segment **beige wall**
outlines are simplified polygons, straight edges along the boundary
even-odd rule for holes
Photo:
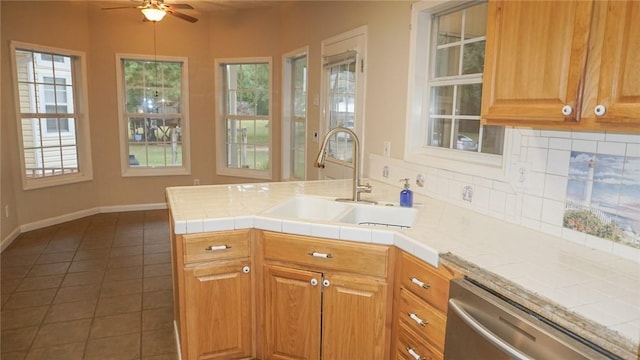
[[[192,176],[148,177],[124,178],[120,175],[115,53],[153,54],[153,24],[140,22],[141,14],[132,10],[101,11],[101,7],[115,4],[77,1],[63,2],[2,1],[2,166],[2,207],[7,204],[16,211],[8,219],[2,216],[1,240],[20,226],[95,207],[159,203],[164,201],[164,190],[167,186],[190,185],[196,177],[204,184],[245,182],[251,179],[215,176],[214,81],[214,59],[229,57],[271,56],[273,60],[273,88],[274,180],[280,179],[280,98],[282,54],[305,45],[309,45],[309,92],[312,97],[320,92],[320,40],[363,25],[368,25],[368,61],[365,114],[365,152],[382,153],[382,141],[392,141],[392,156],[402,158],[410,14],[409,1],[281,2],[279,7],[254,9],[232,12],[194,13],[200,20],[193,24],[169,17],[156,25],[158,55],[185,56],[189,63],[189,80]],[[89,101],[94,180],[90,182],[44,189],[23,191],[21,185],[16,125],[13,101],[13,81],[4,81],[11,78],[8,44],[12,40],[84,51],[88,57]],[[313,132],[318,130],[319,108],[309,105],[309,164],[317,149],[317,143],[310,141]],[[314,178],[317,172],[310,170],[310,178]]]
[[[89,24],[86,4],[78,2],[57,6],[56,2],[2,1],[2,18],[1,22],[2,44],[2,120],[2,207],[9,204],[11,217],[5,218],[3,210],[1,234],[3,239],[20,225],[96,207],[96,183],[90,182],[26,191],[22,191],[19,154],[14,103],[14,92],[9,49],[9,44],[11,40],[89,52]]]

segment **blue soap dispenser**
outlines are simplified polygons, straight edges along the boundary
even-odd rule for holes
[[[411,189],[410,191],[409,179],[410,178],[406,178],[399,181],[405,181],[404,188],[400,193],[400,206],[403,207],[412,207],[413,205],[413,193]]]

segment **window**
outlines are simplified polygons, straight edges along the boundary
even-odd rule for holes
[[[336,127],[345,127],[353,130],[355,125],[356,111],[356,80],[357,76],[356,67],[357,52],[353,51],[348,52],[324,58],[325,77],[327,93],[327,115],[328,129],[332,129]],[[327,157],[351,163],[353,154],[353,140],[346,134],[342,133],[338,133],[330,139],[327,148]]]
[[[178,58],[149,59],[141,56],[125,55],[118,55],[119,86],[120,125],[122,146],[121,163],[123,176],[177,175],[189,173],[187,138],[188,99],[186,90],[187,68],[186,59]]]
[[[308,49],[306,48],[284,55],[283,63],[283,133],[282,146],[283,158],[282,169],[283,179],[290,180],[304,180],[306,177],[306,139],[307,133],[306,129],[307,109],[307,80],[308,72],[307,57]]]
[[[441,167],[456,171],[469,172],[474,167],[486,176],[503,178],[505,173],[503,155],[505,140],[505,128],[498,126],[484,126],[480,125],[487,7],[487,3],[474,1],[451,8],[431,8],[428,2],[419,3],[413,10],[413,21],[416,25],[412,31],[412,69],[409,102],[409,118],[407,132],[407,160],[414,162]]]
[[[66,79],[63,77],[54,78],[49,76],[43,76],[44,90],[45,109],[47,113],[51,113],[56,112],[57,106],[62,112],[67,113],[67,96]],[[69,132],[69,119],[49,118],[46,123],[46,134],[56,134],[60,132]],[[52,84],[59,84],[63,86],[55,86]],[[48,59],[52,59],[50,55]]]
[[[321,110],[320,129],[327,132],[336,127],[345,127],[353,131],[359,139],[361,157],[365,146],[364,106],[366,75],[366,47],[368,32],[367,26],[363,25],[323,40],[321,42],[322,72],[320,98]],[[354,163],[353,159],[354,141],[350,135],[344,132],[338,132],[329,138],[327,146],[324,167],[318,171],[319,179],[329,179],[352,178]],[[359,166],[362,172],[365,161],[360,161]]]
[[[306,169],[305,163],[306,133],[306,115],[307,83],[307,56],[305,55],[292,59],[291,65],[293,72],[293,77],[291,85],[293,92],[292,113],[293,115],[291,140],[292,144],[291,150],[292,154],[292,161],[291,165],[293,170],[292,174],[294,179],[304,180]]]
[[[84,53],[16,42],[11,42],[11,49],[18,104],[17,111],[18,115],[23,185],[24,189],[31,189],[89,180],[92,178],[88,114],[86,102],[85,64]]]
[[[271,123],[271,59],[251,59],[247,60],[216,60],[216,67],[218,71],[218,83],[219,93],[222,98],[218,103],[218,118],[217,122],[218,144],[225,147],[217,149],[219,154],[217,165],[218,173],[225,175],[251,177],[266,179],[271,179],[271,135],[270,131]]]

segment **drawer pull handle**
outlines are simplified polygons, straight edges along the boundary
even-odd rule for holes
[[[409,279],[411,280],[411,282],[423,288],[424,289],[429,289],[430,287],[430,285],[425,283],[414,277]]]
[[[310,284],[313,286],[317,286],[318,284],[318,280],[314,278],[310,280]]]
[[[250,268],[249,266],[245,266],[242,268],[242,272],[246,274],[248,274],[250,272]]]
[[[420,356],[415,350],[410,347],[407,347],[406,349],[409,354],[416,360],[425,360],[425,358]]]
[[[408,316],[418,324],[424,327],[426,327],[428,323],[424,321],[420,318],[414,313],[408,313]]]
[[[325,253],[315,252],[315,251],[308,254],[309,255],[314,257],[325,258],[332,258],[332,255],[329,253]]]
[[[218,245],[214,246],[210,246],[205,248],[205,250],[210,251],[218,251],[225,250],[231,248],[231,246],[225,245]]]

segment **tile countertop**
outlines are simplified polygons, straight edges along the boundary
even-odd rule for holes
[[[221,185],[189,187],[173,187],[167,189],[167,200],[173,216],[175,234],[181,234],[251,228],[338,239],[394,245],[435,266],[440,262],[453,266],[480,282],[625,359],[638,359],[640,348],[640,264],[517,225],[498,220],[442,201],[414,193],[414,206],[420,210],[412,229],[392,231],[363,226],[281,218],[266,215],[262,212],[296,195],[309,195],[335,198],[351,196],[351,180],[318,181]],[[371,180],[374,191],[361,197],[397,204],[400,188]]]

